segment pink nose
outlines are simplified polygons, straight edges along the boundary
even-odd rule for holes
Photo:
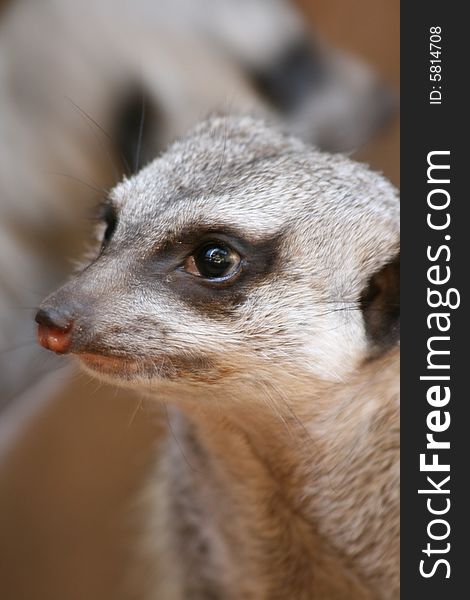
[[[37,313],[35,319],[38,324],[38,342],[45,348],[60,354],[66,353],[70,350],[71,342],[71,333],[73,322],[69,319],[65,317],[58,312],[51,309],[40,309]]]

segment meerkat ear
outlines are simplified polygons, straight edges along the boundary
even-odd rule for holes
[[[400,330],[400,254],[396,258],[384,266],[370,278],[367,285],[362,292],[360,301],[367,337],[371,344],[371,355],[375,357],[381,354],[392,346],[399,340]]]

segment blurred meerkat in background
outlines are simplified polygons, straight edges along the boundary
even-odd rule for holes
[[[69,269],[68,258],[77,255],[86,225],[82,217],[87,208],[125,174],[131,174],[202,117],[215,110],[261,114],[324,149],[345,151],[356,148],[379,128],[391,111],[390,95],[369,68],[330,47],[309,32],[294,6],[285,0],[138,0],[131,2],[108,0],[75,2],[71,0],[11,0],[3,10],[0,25],[0,329],[2,401],[12,398],[49,367],[38,359],[32,344],[32,333],[25,311],[35,305],[42,291],[52,288]]]

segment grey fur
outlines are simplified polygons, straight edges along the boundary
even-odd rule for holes
[[[2,399],[13,398],[24,386],[34,381],[44,368],[31,344],[33,334],[23,311],[36,303],[44,292],[54,288],[69,270],[69,257],[77,256],[83,233],[83,214],[104,188],[114,184],[125,170],[116,131],[125,117],[127,98],[131,93],[139,120],[143,94],[147,106],[142,161],[154,156],[171,141],[214,110],[263,114],[283,123],[287,129],[326,146],[349,151],[368,138],[377,129],[384,106],[376,76],[366,66],[334,50],[308,32],[294,6],[285,0],[81,0],[15,0],[5,8],[0,25],[0,267],[2,278],[0,282],[0,335]],[[275,69],[292,47],[304,46],[322,74],[312,83],[307,81],[293,110],[280,110],[253,85],[252,73],[266,74]],[[83,114],[83,110],[105,130],[109,137]],[[87,185],[99,188],[94,193]]]
[[[396,191],[383,177],[344,157],[321,153],[252,119],[230,117],[206,121],[135,176],[119,184],[110,195],[119,220],[111,239],[89,266],[43,303],[43,308],[64,311],[74,320],[72,349],[92,374],[138,389],[168,403],[173,433],[159,451],[157,470],[141,500],[146,539],[140,544],[144,563],[151,565],[139,583],[148,589],[148,598],[176,599],[387,599],[398,598],[398,456],[398,355],[396,347],[379,348],[368,337],[359,301],[371,278],[396,258],[399,248],[399,204]],[[226,286],[207,283],[181,269],[186,256],[194,251],[201,231],[238,238],[245,274]],[[209,304],[229,309],[228,313],[187,301],[203,285]],[[256,266],[271,252],[276,258],[264,272],[250,278]]]

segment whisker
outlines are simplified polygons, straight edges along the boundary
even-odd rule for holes
[[[117,184],[121,178],[121,174],[114,161],[108,148],[103,145],[102,141],[92,128],[90,124],[91,124],[98,128],[112,144],[114,146],[115,144],[110,136],[101,125],[69,97],[65,95],[65,99],[70,102],[83,118],[87,120],[89,128],[93,136],[104,152],[108,161],[112,168],[115,181],[114,184]]]
[[[40,291],[37,290],[24,285],[20,283],[15,282],[15,288],[16,290],[20,290],[36,296],[41,299],[43,299],[49,292],[50,294],[50,290]]]
[[[134,171],[137,172],[140,167],[140,156],[142,144],[143,135],[143,131],[146,111],[145,96],[143,92],[142,97],[142,108],[137,143],[136,154],[135,158]]]
[[[7,309],[7,311],[35,311],[39,308],[36,306],[9,306]]]
[[[143,406],[143,399],[144,398],[140,397],[137,402],[135,408],[132,413],[131,417],[128,423],[128,427],[131,427],[135,419],[137,414],[139,411]]]
[[[224,130],[224,142],[222,151],[218,167],[217,173],[208,195],[211,197],[220,179],[223,166],[225,162],[226,156],[227,141],[228,137],[227,126],[227,119],[225,119]]]
[[[200,471],[193,466],[186,455],[175,433],[171,424],[166,403],[162,402],[168,426],[170,433],[176,444],[183,458],[192,471],[200,473]]]
[[[106,188],[100,188],[95,185],[85,181],[78,177],[70,174],[59,172],[50,172],[49,174],[70,179],[70,180],[81,184],[91,190],[97,194],[101,195],[106,192]]]

